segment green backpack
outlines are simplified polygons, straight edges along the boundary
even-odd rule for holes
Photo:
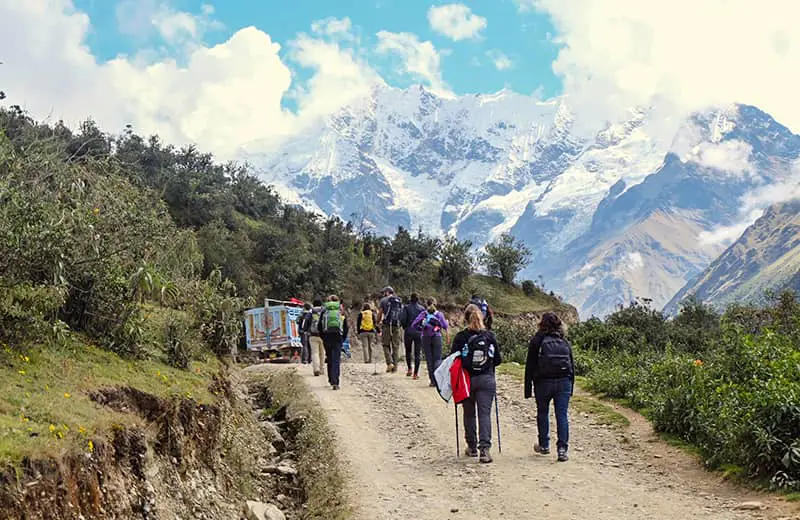
[[[340,302],[336,302],[326,302],[324,305],[324,310],[322,316],[321,323],[323,332],[342,331],[343,322],[340,310],[341,306]]]

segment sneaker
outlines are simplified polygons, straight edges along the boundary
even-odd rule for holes
[[[313,375],[316,377],[320,376],[320,372],[318,371],[314,371]]]
[[[565,462],[569,460],[569,459],[566,448],[558,448],[557,451],[557,458],[558,462]]]
[[[479,456],[479,452],[477,448],[470,448],[468,447],[465,451],[465,456],[475,458]]]
[[[489,449],[487,448],[481,448],[480,451],[479,457],[479,461],[482,463],[489,463],[493,462],[493,460],[489,453]]]
[[[418,374],[413,374],[412,376],[412,380],[418,380],[419,378]]]
[[[406,377],[410,377],[412,376],[412,372],[411,370],[407,370],[406,375]]]
[[[393,364],[392,366],[391,364],[391,371],[392,373],[396,373],[397,371],[397,366]]]
[[[543,447],[537,444],[535,444],[534,449],[535,452],[540,454],[543,455],[547,455],[551,452],[550,451],[549,447]]]
[[[436,387],[436,384],[432,382],[430,384],[429,382],[429,387]]]
[[[339,385],[332,385],[332,390],[337,391],[335,390],[339,390]]]
[[[389,364],[386,368],[386,373],[391,373],[393,368],[393,365]]]

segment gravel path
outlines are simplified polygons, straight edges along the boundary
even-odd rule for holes
[[[735,487],[704,471],[692,457],[659,441],[644,418],[624,410],[632,425],[620,429],[597,424],[591,414],[575,413],[571,415],[571,461],[557,464],[554,455],[543,457],[531,451],[536,435],[534,402],[522,398],[521,384],[511,378],[499,376],[498,385],[503,454],[497,454],[495,433],[494,464],[482,465],[475,460],[456,456],[453,405],[445,403],[423,379],[414,382],[400,373],[373,375],[373,365],[343,363],[342,389],[334,392],[323,377],[313,377],[306,365],[298,369],[327,413],[352,480],[348,491],[361,519],[413,519],[452,518],[465,519],[526,518],[614,520],[625,519],[800,519],[800,512],[794,505]],[[759,501],[764,508],[756,511],[739,509],[744,502]]]

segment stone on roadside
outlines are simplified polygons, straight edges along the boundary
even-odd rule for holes
[[[253,501],[247,501],[245,508],[245,515],[248,520],[285,520],[285,516],[281,510],[272,504],[265,504],[261,502]]]
[[[763,510],[767,508],[762,502],[754,501],[749,501],[747,502],[743,502],[736,506],[736,509],[741,510],[748,510],[752,511],[757,510]]]

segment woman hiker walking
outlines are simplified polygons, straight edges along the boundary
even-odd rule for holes
[[[550,453],[550,436],[549,413],[550,401],[554,403],[557,426],[557,460],[562,463],[568,460],[569,435],[568,406],[573,392],[575,371],[571,344],[566,340],[563,325],[559,317],[553,313],[547,312],[541,318],[538,331],[530,341],[525,369],[525,382],[524,397],[529,398],[535,396],[537,407],[538,444],[533,448],[538,454],[546,455]]]
[[[430,386],[435,388],[434,373],[441,363],[443,342],[442,335],[449,331],[449,325],[443,313],[436,308],[436,300],[430,297],[427,301],[428,308],[415,318],[410,327],[415,330],[422,329],[422,347],[425,357]]]
[[[501,352],[495,336],[492,332],[485,329],[480,308],[470,304],[465,310],[465,318],[466,328],[455,335],[451,348],[451,353],[461,352],[462,367],[470,373],[470,397],[462,402],[464,427],[467,446],[466,455],[479,458],[480,462],[489,464],[493,460],[490,454],[492,435],[492,404],[496,396],[495,367],[502,362]]]

